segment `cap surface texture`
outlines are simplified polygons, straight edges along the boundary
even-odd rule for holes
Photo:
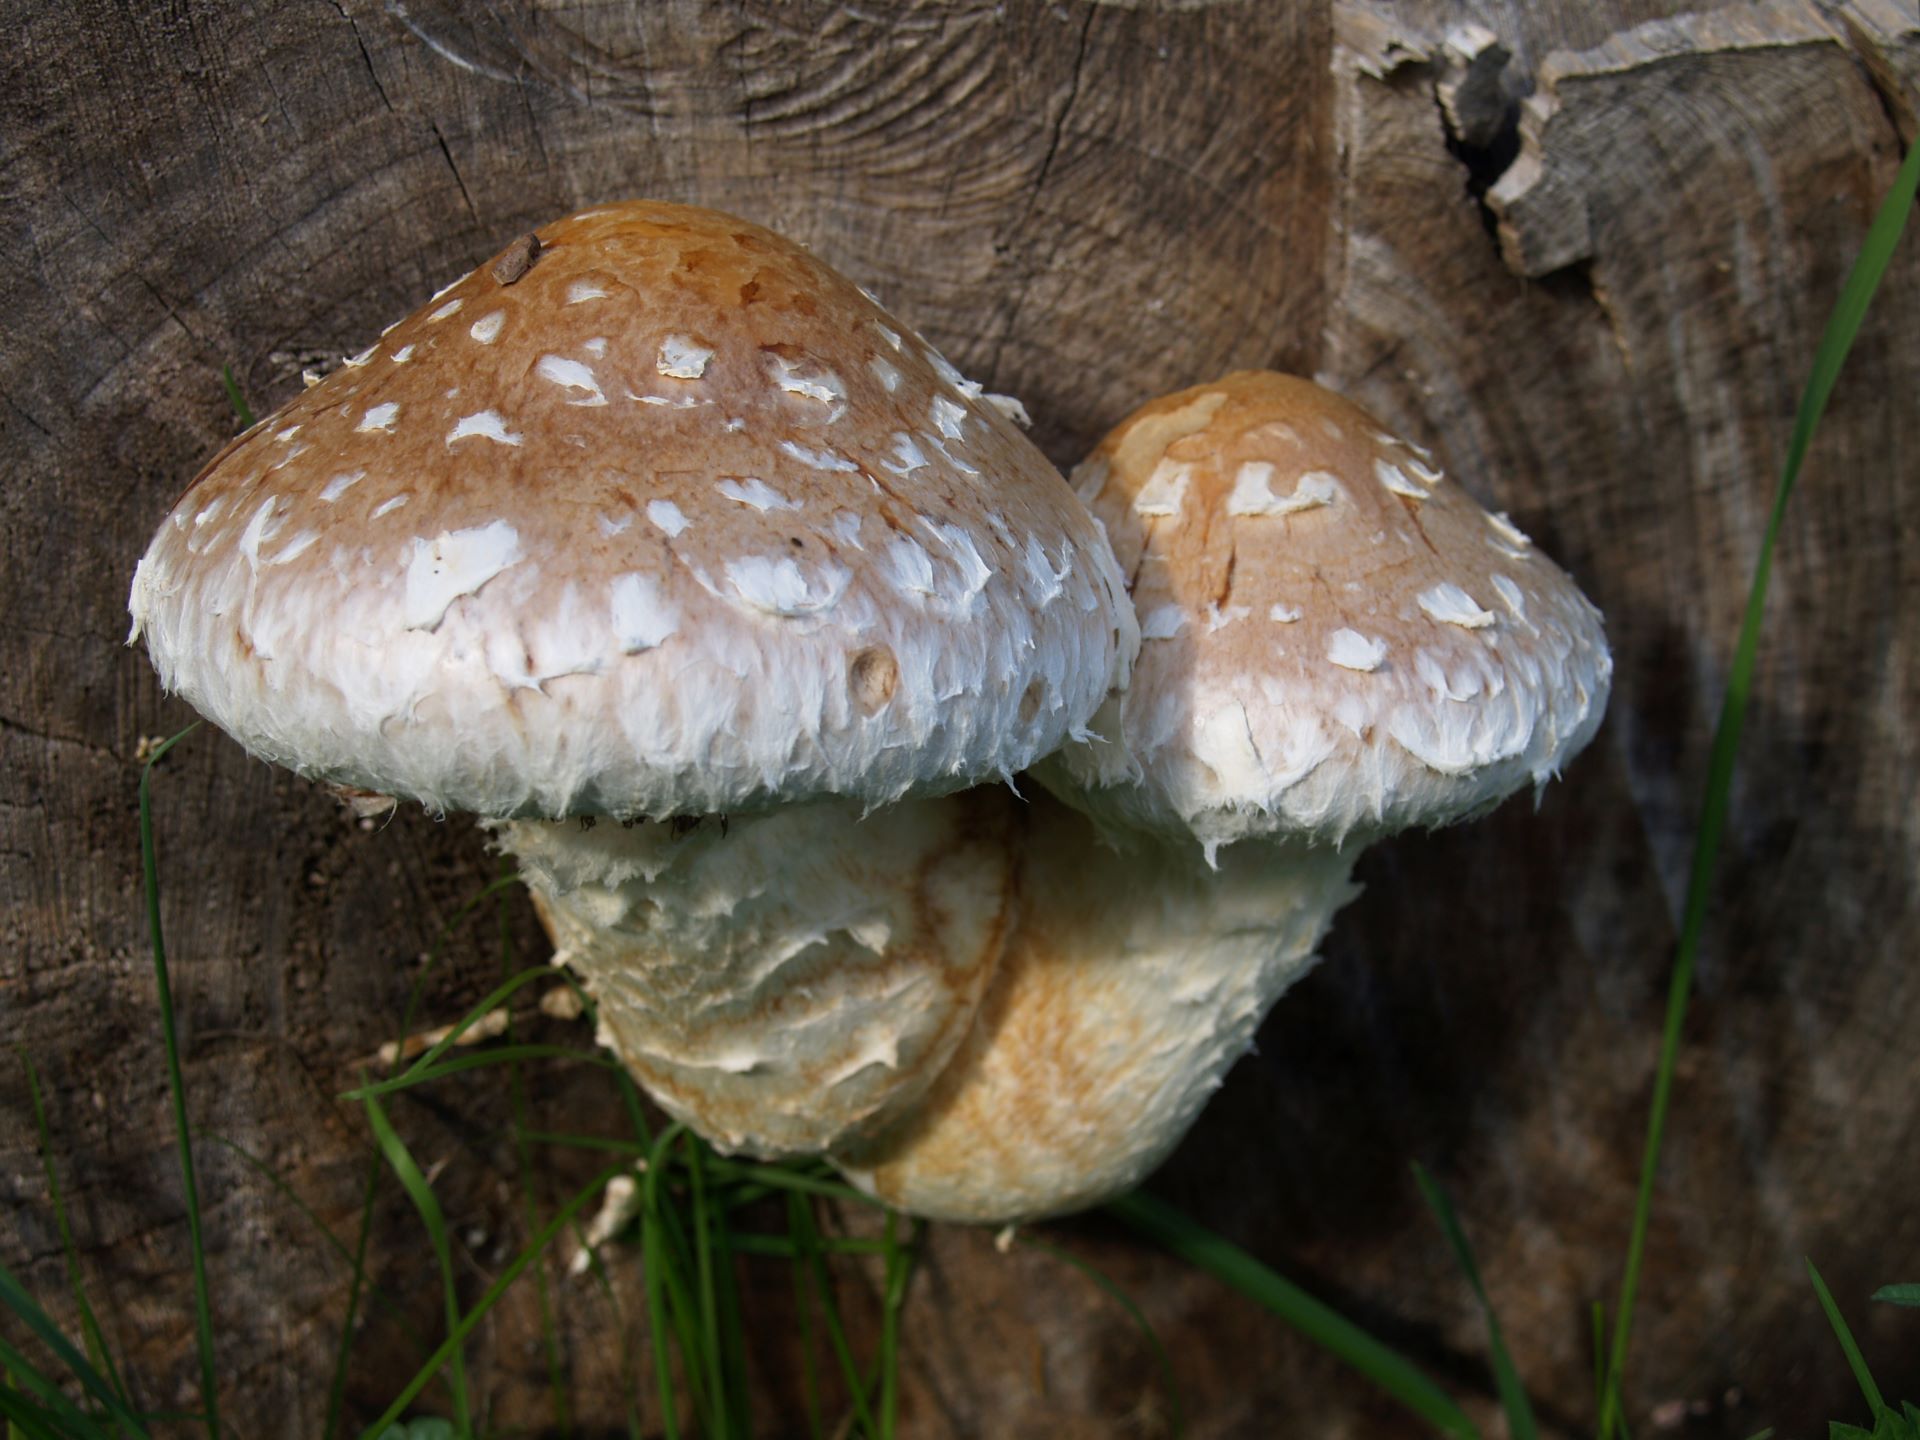
[[[828,794],[879,803],[1013,773],[1081,727],[1125,670],[1136,640],[1123,585],[1100,529],[998,406],[850,282],[791,242],[743,220],[687,207],[637,201],[568,216],[461,279],[224,451],[164,521],[135,576],[129,608],[164,682],[261,757],[327,781],[497,817],[719,813]]]
[[[1488,513],[1419,448],[1394,437],[1363,409],[1306,380],[1264,372],[1243,372],[1149,403],[1116,427],[1074,473],[1075,489],[1104,523],[1130,587],[1144,642],[1129,686],[1093,720],[1095,738],[1073,741],[1035,770],[1049,788],[1103,822],[1219,846],[1252,837],[1290,834],[1333,843],[1470,817],[1526,784],[1541,784],[1590,739],[1601,719],[1612,669],[1599,614],[1569,578],[1503,516]]]

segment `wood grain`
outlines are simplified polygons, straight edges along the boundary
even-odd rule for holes
[[[969,374],[1027,401],[1043,446],[1064,464],[1139,400],[1248,364],[1316,372],[1417,437],[1570,568],[1606,611],[1620,669],[1608,727],[1541,807],[1369,853],[1360,900],[1155,1188],[1408,1350],[1490,1415],[1478,1320],[1405,1173],[1419,1157],[1451,1188],[1551,1434],[1577,1434],[1588,1415],[1585,1312],[1617,1282],[1694,807],[1744,586],[1815,339],[1914,122],[1920,19],[1900,0],[1841,3],[1039,3],[1035,0],[458,5],[431,0],[52,8],[11,0],[0,79],[0,973],[0,1041],[26,1046],[48,1082],[55,1150],[98,1305],[150,1404],[192,1403],[190,1284],[139,902],[133,815],[138,742],[187,722],[123,639],[126,581],[156,519],[232,428],[217,374],[228,361],[262,408],[536,222],[596,200],[642,193],[730,208],[799,237],[916,323]],[[1783,538],[1758,690],[1682,1074],[1630,1383],[1631,1415],[1698,1400],[1689,1436],[1803,1433],[1858,1404],[1798,1268],[1802,1252],[1823,1265],[1888,1390],[1920,1395],[1911,1318],[1863,1300],[1920,1254],[1915,788],[1920,505],[1920,259],[1908,243],[1843,380]],[[165,906],[196,1122],[261,1156],[338,1231],[350,1230],[368,1153],[362,1120],[334,1098],[393,1028],[436,932],[494,871],[474,833],[412,812],[366,831],[309,788],[200,733],[156,778]],[[1166,1399],[1125,1315],[1046,1254],[936,1230],[907,1315],[903,1414],[909,1436],[1165,1434]],[[1194,1437],[1417,1434],[1382,1400],[1248,1305],[1093,1217],[1046,1231],[1123,1282],[1173,1352]],[[275,1189],[211,1141],[202,1150],[225,1407],[236,1433],[319,1435],[344,1273]],[[480,1075],[395,1108],[462,1233],[461,1285],[476,1295],[519,1237],[504,1086]],[[405,1325],[431,1333],[437,1304],[415,1221],[385,1194],[373,1270],[401,1313],[366,1322],[349,1397],[368,1419],[413,1371]],[[59,1258],[20,1067],[0,1064],[0,1257],[64,1315]],[[478,1340],[473,1365],[495,1427],[548,1425],[533,1292],[520,1291]],[[624,1412],[616,1320],[597,1291],[555,1279],[582,1434],[617,1432]],[[1450,137],[1438,98],[1447,33],[1472,21],[1509,52],[1492,139]],[[750,1267],[765,1431],[804,1431],[785,1274]],[[463,923],[424,1003],[439,1022],[485,991],[500,964],[491,913]],[[612,1129],[614,1104],[592,1077],[557,1069],[533,1077],[536,1124]],[[873,1276],[847,1270],[858,1343],[873,1332]],[[560,1156],[537,1179],[546,1205],[591,1168]],[[519,901],[508,920],[523,957],[542,953]],[[631,1318],[639,1288],[625,1262],[616,1295]]]

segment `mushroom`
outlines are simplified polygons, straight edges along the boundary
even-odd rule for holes
[[[1138,642],[1122,579],[1100,529],[1006,412],[844,277],[772,231],[709,210],[634,201],[557,220],[457,282],[215,457],[162,524],[133,579],[129,610],[163,681],[257,756],[327,783],[487,817],[522,867],[564,949],[598,997],[610,1041],[668,1108],[724,1146],[768,1153],[816,1149],[882,1123],[923,1090],[962,1037],[1002,946],[1011,882],[1007,798],[927,799],[1013,774],[1076,733],[1126,671]]]
[[[1077,490],[1105,525],[1130,585],[1145,642],[1130,681],[1091,726],[1032,772],[1067,805],[1039,805],[1017,882],[1022,910],[968,1038],[923,1102],[885,1131],[842,1147],[835,1157],[847,1175],[898,1207],[943,1218],[1006,1221],[1078,1209],[1136,1184],[1174,1148],[1279,993],[1308,969],[1333,913],[1357,893],[1350,871],[1363,845],[1408,825],[1436,826],[1482,813],[1518,788],[1541,785],[1596,732],[1611,674],[1599,613],[1505,516],[1486,512],[1421,449],[1395,437],[1364,410],[1305,380],[1268,373],[1240,373],[1146,404],[1110,433],[1073,475]]]
[[[1068,744],[1037,770],[1050,789],[1100,822],[1217,848],[1240,840],[1286,836],[1335,845],[1476,816],[1524,785],[1542,786],[1598,729],[1612,672],[1598,611],[1504,514],[1490,513],[1435,467],[1431,452],[1395,437],[1368,412],[1310,381],[1268,372],[1244,372],[1146,404],[1111,432],[1073,475],[1075,489],[1104,523],[1129,585],[1145,642],[1133,679],[1093,723],[1098,738]]]

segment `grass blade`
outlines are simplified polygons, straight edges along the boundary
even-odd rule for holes
[[[428,1070],[470,1030],[494,1011],[501,1008],[517,992],[538,979],[551,976],[555,973],[551,965],[532,966],[507,978],[466,1012],[445,1034],[388,1083],[397,1087],[417,1073]],[[487,892],[499,897],[504,895],[504,885],[489,885]],[[509,1029],[512,1021],[510,1009],[507,1014]],[[510,883],[513,877],[504,877]]]
[[[1826,1284],[1811,1260],[1803,1257],[1809,1277],[1856,1380],[1865,1397],[1877,1426],[1887,1409],[1884,1399],[1868,1368],[1855,1340]]]
[[[1920,1284],[1908,1284],[1885,1285],[1873,1293],[1872,1300],[1904,1307],[1920,1308]]]
[[[660,1198],[661,1177],[672,1147],[684,1131],[684,1126],[674,1121],[655,1139],[641,1183],[642,1202],[641,1217],[642,1258],[657,1387],[662,1409],[662,1422],[667,1440],[678,1440],[678,1404],[672,1385],[671,1344],[678,1335],[696,1416],[704,1412],[698,1388],[698,1370],[684,1324],[675,1326],[673,1310],[686,1308],[674,1305],[675,1294],[683,1282],[668,1251],[667,1220]]]
[[[445,1059],[425,1070],[416,1068],[383,1081],[364,1080],[361,1086],[343,1093],[337,1098],[350,1101],[363,1101],[400,1092],[456,1073],[531,1059],[566,1059],[608,1068],[617,1063],[600,1052],[582,1050],[576,1047],[545,1044],[496,1045],[484,1051]]]
[[[561,1147],[582,1149],[644,1158],[651,1153],[651,1147],[642,1143],[615,1138],[529,1129],[524,1133],[530,1143]]]
[[[388,1409],[363,1432],[360,1440],[376,1440],[405,1410],[431,1379],[459,1353],[469,1335],[532,1261],[539,1256],[558,1234],[575,1220],[576,1215],[601,1192],[610,1181],[627,1168],[623,1163],[609,1166],[569,1199],[509,1264],[465,1314],[458,1325],[395,1398]]]
[[[572,1434],[568,1396],[558,1327],[544,1264],[536,1264],[534,1271],[544,1353],[549,1375],[550,1402],[555,1422],[555,1434],[565,1440]],[[524,1222],[529,1233],[537,1228],[538,1213],[534,1192],[530,1150],[516,1122],[516,1148],[520,1173]],[[524,1088],[519,1070],[516,1065],[511,1072],[512,1099],[517,1115],[525,1116]]]
[[[1078,1271],[1121,1307],[1145,1340],[1156,1359],[1169,1400],[1172,1440],[1179,1440],[1184,1433],[1184,1404],[1171,1358],[1150,1322],[1127,1293],[1098,1267],[1043,1239],[1020,1231],[1016,1237],[1022,1245],[1042,1252]]]
[[[544,1264],[536,1264],[534,1271],[543,1345],[548,1370],[550,1401],[557,1435],[563,1440],[571,1435],[569,1407],[562,1367],[561,1348]],[[537,1211],[527,1121],[527,1098],[523,1071],[517,1061],[509,1065],[509,1090],[511,1126],[517,1164],[524,1224],[529,1235],[537,1228]],[[531,977],[553,974],[552,966],[536,966],[516,977],[513,973],[512,917],[504,889],[496,894],[496,916],[502,988],[531,982]],[[504,1038],[509,1049],[516,1043],[513,1014],[509,1007]],[[502,861],[501,880],[515,878],[510,863]],[[461,1023],[470,1024],[487,1012],[481,1010]],[[450,1043],[461,1032],[458,1027],[447,1038]]]
[[[1137,1191],[1108,1203],[1105,1209],[1190,1264],[1204,1270],[1256,1301],[1448,1436],[1478,1440],[1478,1432],[1457,1405],[1416,1367],[1336,1312],[1169,1205],[1144,1192]]]
[[[645,1117],[639,1090],[624,1066],[614,1066],[613,1073],[615,1082],[620,1092],[624,1109],[638,1142],[644,1149],[642,1153],[650,1153],[653,1141]]]
[[[705,1361],[704,1336],[697,1291],[697,1261],[678,1207],[666,1192],[666,1179],[672,1172],[676,1147],[692,1142],[683,1125],[675,1124],[658,1136],[643,1185],[647,1212],[657,1223],[670,1333],[682,1356],[682,1370],[693,1410],[703,1429],[711,1429],[713,1401],[706,1387],[709,1368]]]
[[[376,1144],[363,1187],[360,1219],[356,1245],[351,1258],[350,1280],[345,1317],[342,1325],[329,1392],[327,1414],[323,1434],[329,1440],[337,1435],[344,1410],[345,1386],[356,1326],[360,1295],[364,1284],[366,1255],[369,1244],[383,1161]]]
[[[450,1247],[443,1214],[429,1183],[375,1098],[370,1095],[364,1100],[369,1122],[390,1168],[394,1171],[421,1218],[440,1269],[448,1334],[459,1333],[461,1319]],[[463,1436],[472,1433],[462,1351],[456,1346],[446,1367],[452,1384],[456,1431]]]
[[[743,1436],[751,1433],[752,1409],[746,1338],[737,1279],[735,1236],[729,1218],[729,1204],[715,1203],[711,1211],[714,1234],[714,1252],[719,1282],[717,1291],[719,1332],[722,1344],[722,1371],[727,1383],[729,1412],[739,1417],[739,1433]]]
[[[103,1375],[123,1404],[130,1404],[125,1384],[112,1364],[110,1352],[86,1291],[81,1272],[77,1245],[69,1221],[54,1162],[51,1136],[37,1071],[24,1047],[16,1047],[28,1079],[29,1094],[50,1201],[61,1241],[69,1287],[79,1314],[86,1352],[95,1369]]]
[[[441,927],[412,985],[396,1042],[401,1043],[411,1031],[425,992],[426,983],[446,953],[446,949],[458,927],[484,903],[503,891],[518,885],[517,876],[502,876],[492,881],[464,902]]]
[[[48,1349],[96,1402],[103,1407],[124,1432],[143,1435],[145,1427],[85,1358],[84,1354],[58,1329],[11,1271],[0,1265],[0,1304]],[[41,1392],[47,1381],[18,1351],[0,1340],[0,1365],[16,1385],[47,1399],[58,1408],[72,1406],[56,1389],[50,1397]]]
[[[808,1421],[809,1440],[824,1440],[824,1432],[817,1361],[814,1342],[808,1268],[803,1262],[791,1266],[801,1356],[803,1395]],[[811,1221],[805,1212],[809,1202],[797,1192],[789,1191],[785,1196],[792,1258],[799,1262],[804,1259],[797,1236],[798,1229]]]
[[[234,375],[231,363],[222,367],[223,386],[230,405],[245,428],[250,429],[255,425],[256,421]]]
[[[63,1440],[75,1437],[79,1440],[111,1440],[109,1434],[96,1420],[67,1397],[55,1382],[35,1368],[24,1354],[4,1339],[0,1339],[0,1365],[4,1365],[22,1394],[35,1396],[45,1407],[31,1407],[42,1411]]]
[[[1497,1389],[1512,1440],[1537,1440],[1538,1426],[1532,1407],[1509,1353],[1495,1311],[1488,1296],[1464,1232],[1448,1196],[1425,1168],[1416,1161],[1413,1166],[1416,1181],[1426,1202],[1440,1224],[1455,1258],[1480,1304],[1487,1326],[1492,1366]]]
[[[1841,370],[1906,225],[1920,181],[1920,144],[1910,147],[1889,192],[1881,204],[1818,345],[1756,561],[1714,737],[1674,963],[1633,1221],[1619,1299],[1598,1431],[1600,1440],[1611,1440],[1618,1415],[1621,1384],[1682,1031],[1731,792],[1736,756],[1750,697],[1772,561],[1787,506],[1812,439]]]
[[[671,1339],[667,1312],[664,1245],[659,1217],[643,1211],[641,1222],[642,1276],[646,1295],[653,1362],[661,1412],[661,1422],[666,1440],[678,1440],[678,1404],[672,1384]]]
[[[614,1317],[615,1327],[620,1337],[620,1353],[622,1381],[625,1393],[628,1440],[643,1440],[639,1414],[639,1378],[634,1362],[631,1328],[598,1251],[585,1249],[585,1234],[576,1227],[575,1242],[585,1252],[588,1273]]]
[[[913,1263],[913,1239],[904,1247],[897,1240],[897,1214],[890,1209],[885,1216],[882,1306],[882,1325],[878,1357],[879,1381],[879,1423],[882,1440],[892,1440],[896,1430],[898,1399],[899,1322]],[[915,1221],[914,1240],[918,1238],[918,1225]]]
[[[820,1243],[821,1237],[811,1209],[802,1196],[795,1191],[797,1203],[791,1210],[795,1240],[820,1309],[829,1344],[849,1391],[855,1419],[869,1438],[878,1434],[868,1403],[865,1385],[852,1355]]]
[[[720,1340],[719,1307],[714,1269],[712,1211],[707,1200],[699,1141],[690,1135],[684,1138],[685,1161],[691,1187],[692,1217],[700,1330],[700,1354],[711,1405],[711,1432],[716,1436],[727,1436],[732,1432],[728,1420],[728,1389],[724,1375]]]
[[[8,1421],[8,1440],[72,1440],[76,1432],[65,1425],[59,1413],[35,1404],[6,1383],[0,1383],[0,1417]]]
[[[1619,1377],[1609,1375],[1608,1364],[1609,1347],[1607,1329],[1606,1310],[1603,1303],[1595,1301],[1591,1308],[1592,1340],[1594,1351],[1594,1374],[1596,1415],[1605,1408],[1608,1394],[1611,1390],[1616,1408],[1621,1402]],[[1616,1424],[1622,1440],[1631,1440],[1631,1435],[1623,1414],[1616,1410]]]
[[[355,1333],[366,1258],[385,1161],[377,1143],[369,1156],[345,1316],[341,1328],[329,1394],[327,1416],[323,1433],[330,1440],[337,1434],[344,1411],[345,1386]],[[457,928],[488,899],[517,882],[505,877],[495,880],[464,902],[440,928],[412,985],[394,1041],[396,1060],[424,997],[427,982],[441,960]]]
[[[217,1440],[220,1433],[211,1311],[198,1192],[184,1093],[184,1086],[161,919],[157,859],[152,823],[151,780],[154,767],[174,746],[200,726],[197,722],[156,746],[143,770],[138,789],[138,820],[146,908],[179,1161],[183,1182],[195,1292],[196,1339],[200,1366],[203,1409],[209,1440]]]
[[[874,1197],[841,1183],[809,1175],[794,1169],[767,1163],[750,1164],[709,1156],[707,1162],[710,1172],[717,1177],[729,1180],[740,1180],[804,1194],[855,1202],[874,1208],[885,1208]]]

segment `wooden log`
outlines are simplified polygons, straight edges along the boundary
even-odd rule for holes
[[[798,236],[910,318],[968,374],[1027,401],[1043,446],[1063,465],[1142,398],[1248,364],[1315,372],[1417,438],[1570,568],[1607,612],[1620,667],[1609,725],[1540,808],[1370,852],[1322,968],[1290,996],[1155,1188],[1404,1348],[1490,1416],[1479,1319],[1406,1175],[1418,1157],[1451,1188],[1551,1434],[1578,1434],[1590,1416],[1585,1306],[1617,1285],[1693,816],[1739,608],[1813,344],[1914,123],[1920,21],[1901,0],[1747,4],[1304,3],[671,0],[641,7],[401,3],[37,7],[15,1],[0,62],[0,614],[0,1040],[26,1047],[48,1083],[52,1143],[96,1303],[147,1404],[194,1403],[187,1253],[138,889],[133,807],[140,743],[188,721],[123,641],[126,581],[158,516],[233,428],[218,376],[227,362],[262,409],[536,222],[599,199],[642,193],[730,208]],[[1628,1394],[1634,1417],[1699,1402],[1687,1434],[1802,1433],[1859,1405],[1798,1267],[1807,1252],[1826,1270],[1889,1391],[1920,1395],[1910,1317],[1864,1303],[1920,1246],[1915,866],[1917,507],[1920,262],[1910,241],[1863,333],[1790,514],[1662,1182]],[[352,1235],[369,1153],[363,1117],[336,1098],[397,1027],[426,952],[496,866],[473,831],[410,811],[366,829],[320,794],[201,732],[156,777],[166,915],[208,1214],[223,1404],[233,1433],[320,1435],[346,1289],[344,1270],[286,1198],[215,1135],[258,1156],[336,1232]],[[938,1229],[906,1312],[903,1434],[1165,1434],[1167,1397],[1125,1314],[1047,1254]],[[1046,1233],[1118,1278],[1158,1328],[1181,1376],[1191,1435],[1418,1434],[1390,1405],[1246,1302],[1093,1217]],[[462,1292],[475,1296],[523,1235],[505,1081],[483,1071],[394,1106],[456,1224]],[[364,1320],[347,1399],[363,1422],[407,1379],[439,1305],[417,1222],[386,1188],[369,1267],[395,1307]],[[0,1063],[0,1259],[71,1319],[21,1067]],[[549,1425],[535,1292],[522,1286],[476,1338],[471,1365],[494,1427]],[[553,1269],[561,1352],[583,1434],[618,1430],[626,1409],[615,1312]],[[805,1429],[786,1276],[750,1265],[761,1428]],[[501,961],[492,911],[464,920],[426,986],[421,1026],[450,1021],[492,984]],[[535,1125],[613,1132],[619,1105],[591,1073],[540,1069],[530,1079]],[[543,1156],[535,1187],[545,1209],[592,1171],[584,1156]],[[857,1344],[874,1333],[873,1277],[847,1270]],[[522,963],[543,951],[518,899],[505,926]],[[614,1262],[621,1316],[642,1312],[630,1255]]]

